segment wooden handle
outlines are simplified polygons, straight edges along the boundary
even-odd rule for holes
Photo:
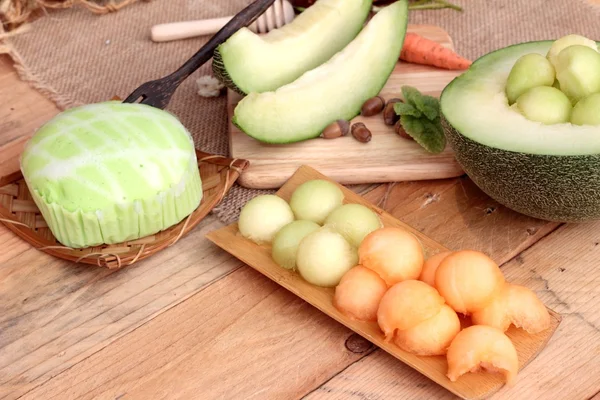
[[[153,26],[151,30],[151,39],[155,42],[163,42],[213,34],[217,32],[231,20],[233,16],[204,20],[178,22],[161,24]]]
[[[132,103],[136,102],[141,98],[140,103],[163,109],[167,106],[173,94],[180,84],[191,74],[211,59],[216,48],[223,43],[244,26],[251,24],[272,5],[275,0],[256,0],[237,14],[213,36],[209,39],[207,43],[178,69],[165,77],[146,82],[141,85],[132,92],[122,103]]]
[[[151,29],[151,39],[155,42],[163,42],[189,38],[199,36],[213,34],[217,32],[233,18],[232,16],[205,20],[187,21],[155,25]],[[294,19],[295,15],[294,9],[290,2],[286,0],[277,0],[268,9],[247,27],[254,32],[259,33],[265,33],[289,23]]]

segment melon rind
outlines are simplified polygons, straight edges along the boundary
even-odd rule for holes
[[[52,233],[59,242],[71,248],[81,248],[106,244],[113,244],[136,239],[157,233],[182,221],[198,207],[204,194],[193,141],[189,133],[177,119],[167,112],[141,104],[124,104],[117,102],[105,102],[70,109],[60,114],[41,127],[27,144],[21,158],[21,169],[33,199]]]
[[[532,52],[546,55],[553,41],[539,41],[510,46],[485,55],[474,62],[470,70],[453,80],[443,91],[441,97],[441,120],[445,134],[458,162],[471,180],[484,192],[499,203],[524,215],[549,221],[564,222],[582,222],[600,219],[600,127],[579,127],[568,123],[546,126],[526,119],[516,113],[508,118],[504,109],[483,109],[482,103],[468,98],[474,92],[477,99],[487,96],[497,103],[501,102],[501,93],[486,92],[486,84],[501,83],[507,77],[511,67],[520,56]]]
[[[408,17],[408,0],[399,0],[379,10],[352,42],[325,63],[305,73],[293,82],[283,86],[274,91],[261,93],[251,93],[242,99],[235,107],[232,123],[247,135],[261,142],[275,144],[293,143],[318,137],[329,124],[339,119],[350,120],[359,114],[362,106],[366,100],[379,94],[397,64],[406,34]]]
[[[372,0],[320,0],[298,15],[288,24],[264,34],[256,34],[246,27],[240,29],[214,51],[212,66],[214,75],[227,87],[240,94],[271,91],[295,80],[305,72],[314,68],[325,62],[352,41],[361,30],[371,10]]]
[[[483,145],[464,136],[450,125],[446,118],[442,116],[441,121],[447,138],[455,154],[455,158],[472,181],[485,193],[499,203],[524,215],[549,221],[562,222],[581,222],[600,219],[600,155],[564,156],[541,155],[506,151]]]

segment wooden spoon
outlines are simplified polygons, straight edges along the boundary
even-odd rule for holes
[[[151,30],[151,39],[155,42],[162,42],[183,39],[215,33],[228,22],[232,19],[232,16],[206,20],[187,21],[161,24],[153,26]],[[247,27],[252,31],[258,33],[265,33],[289,23],[294,19],[295,15],[293,6],[286,0],[276,0],[271,7],[270,7],[251,24]]]

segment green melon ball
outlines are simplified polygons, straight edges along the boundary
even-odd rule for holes
[[[531,53],[521,57],[516,61],[509,74],[506,85],[506,93],[508,98],[509,104],[513,104],[521,94],[534,87],[541,86],[552,86],[555,80],[555,72],[554,68],[548,59],[541,55],[536,53]]]
[[[326,180],[317,179],[305,182],[296,188],[291,197],[290,202],[291,208],[297,219],[307,220],[322,224],[328,215],[336,208],[342,205],[344,197],[342,190],[335,184]]]
[[[555,124],[569,122],[572,109],[572,104],[566,95],[556,88],[547,86],[540,86],[531,89],[526,92],[517,99],[516,107],[527,119],[545,124]]]
[[[556,70],[556,76],[562,92],[566,94],[571,100],[574,103],[591,94],[600,91],[600,53],[586,46],[578,45],[573,45],[560,52],[557,59]]]
[[[600,93],[596,93],[582,99],[574,106],[571,117],[571,123],[578,125],[600,125]]]
[[[286,269],[296,269],[296,256],[298,246],[301,240],[309,234],[314,232],[320,229],[320,225],[312,221],[302,220],[296,220],[286,225],[276,233],[272,241],[272,258],[277,264]]]
[[[556,67],[557,63],[558,56],[560,52],[568,47],[575,45],[580,45],[588,47],[593,50],[598,51],[597,45],[595,41],[579,35],[572,34],[560,38],[553,42],[552,46],[548,52],[546,58],[550,61],[552,65]]]
[[[259,195],[246,203],[242,208],[238,223],[238,228],[242,236],[258,244],[265,244],[270,243],[275,235],[280,229],[294,220],[294,215],[288,203],[280,197],[273,195]]]
[[[325,226],[330,226],[341,234],[355,247],[359,247],[365,236],[371,232],[383,226],[378,215],[369,208],[363,205],[351,203],[343,205],[335,209],[326,219],[324,223]]]
[[[300,243],[297,250],[296,261],[297,269],[300,275],[308,282],[314,285],[322,287],[334,287],[339,283],[344,274],[358,263],[358,256],[357,249],[350,244],[343,236],[334,230],[328,227],[324,227],[306,236]]]

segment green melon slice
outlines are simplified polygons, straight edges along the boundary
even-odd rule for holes
[[[548,125],[529,120],[510,107],[504,90],[509,73],[516,60],[526,54],[534,53],[546,55],[552,45],[553,41],[538,41],[509,46],[486,55],[475,61],[469,70],[453,80],[443,91],[440,101],[442,121],[446,135],[459,163],[470,178],[487,194],[500,203],[523,214],[551,221],[573,222],[600,219],[600,126],[579,126],[568,123]]]
[[[263,35],[257,35],[247,28],[242,28],[215,50],[212,66],[214,73],[225,85],[241,94],[270,91],[293,81],[307,71],[316,67],[329,59],[348,44],[360,31],[372,6],[372,0],[318,0],[315,4],[300,14],[289,24]]]
[[[34,200],[57,240],[66,246],[77,248],[116,243],[135,239],[156,233],[180,222],[197,208],[203,195],[193,139],[176,117],[165,111],[141,104],[125,104],[112,101],[73,108],[58,115],[41,127],[27,144],[21,158],[21,170]]]
[[[235,108],[232,122],[248,135],[260,141],[270,143],[290,143],[317,137],[326,126],[338,119],[349,120],[359,114],[362,104],[369,98],[377,95],[386,83],[396,64],[402,48],[407,27],[408,7],[408,0],[400,0],[379,11],[355,39],[345,48],[327,62],[312,70],[307,72],[293,82],[270,92],[260,93],[251,93],[241,100]]]

